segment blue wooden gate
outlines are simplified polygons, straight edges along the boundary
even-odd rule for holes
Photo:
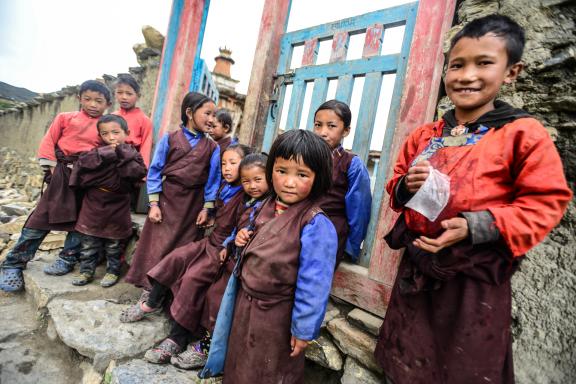
[[[313,115],[317,107],[329,97],[351,104],[355,84],[363,80],[359,109],[351,111],[358,116],[351,133],[344,143],[345,149],[350,149],[364,160],[372,173],[373,185],[373,201],[371,223],[359,263],[365,267],[369,265],[383,193],[386,174],[390,160],[388,154],[392,144],[404,79],[417,12],[418,1],[302,30],[287,33],[282,37],[280,57],[262,146],[264,151],[268,151],[276,135],[285,130],[302,128],[313,129]],[[386,49],[386,32],[400,27],[404,30],[397,52],[388,53]],[[349,51],[352,40],[358,41],[358,36],[364,37],[361,58],[350,58]],[[319,51],[332,41],[328,64],[318,63]],[[390,101],[385,105],[379,102],[382,92],[388,92]],[[382,89],[383,78],[393,74],[393,82],[384,82],[386,89]],[[296,53],[299,49],[302,54],[301,63],[294,64]],[[376,121],[376,116],[387,116],[384,121]]]

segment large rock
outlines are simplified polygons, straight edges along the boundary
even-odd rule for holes
[[[352,324],[356,325],[372,334],[372,335],[377,336],[379,335],[379,331],[383,321],[382,319],[358,308],[356,308],[349,312],[347,318]]]
[[[151,48],[155,49],[159,51],[162,51],[165,38],[161,33],[149,25],[142,26],[142,33],[144,37],[146,45]]]
[[[19,203],[14,202],[14,203],[5,204],[0,207],[0,209],[5,215],[14,216],[20,216],[27,215],[32,208],[34,207],[35,203],[27,202],[17,202]]]
[[[110,384],[140,384],[144,383],[165,384],[174,384],[189,383],[196,379],[197,375],[197,371],[188,371],[180,370],[171,365],[156,365],[148,363],[142,360],[133,360],[115,367],[112,371]]]
[[[383,378],[367,369],[358,363],[354,358],[348,357],[346,361],[344,369],[344,373],[341,379],[341,384],[378,384],[384,382]]]
[[[376,345],[376,339],[370,335],[350,324],[344,318],[339,318],[328,323],[327,328],[332,335],[338,348],[347,355],[352,356],[365,366],[374,371],[381,372],[382,370],[377,364],[373,355]]]
[[[48,304],[48,309],[58,335],[63,342],[83,355],[93,359],[95,369],[100,372],[104,371],[111,360],[129,358],[143,353],[166,337],[169,331],[169,322],[164,316],[158,316],[135,323],[126,324],[119,321],[120,312],[127,307],[102,300],[97,300],[84,302],[80,301],[63,299],[56,299]]]
[[[26,300],[23,293],[6,293],[0,290],[0,340],[6,340],[21,335],[27,335],[36,330],[39,326],[37,319],[37,313]]]
[[[27,218],[26,216],[23,216],[19,217],[13,221],[4,224],[0,224],[0,232],[2,232],[10,234],[19,233],[21,230]]]
[[[310,343],[305,351],[306,358],[322,366],[333,370],[338,371],[342,368],[343,362],[340,352],[334,343],[330,339],[327,335],[320,335],[320,337]]]
[[[326,327],[327,323],[336,318],[341,316],[341,312],[339,308],[334,305],[331,300],[328,303],[326,311],[321,327],[324,328]]]

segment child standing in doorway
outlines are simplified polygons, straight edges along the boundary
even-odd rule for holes
[[[110,92],[104,84],[93,80],[88,80],[81,84],[79,92],[80,111],[59,113],[50,126],[40,145],[38,153],[39,163],[44,169],[47,186],[34,210],[28,218],[17,242],[0,266],[0,289],[8,292],[21,291],[24,286],[22,271],[34,256],[44,238],[51,230],[68,231],[63,249],[54,263],[46,268],[44,272],[51,275],[63,275],[72,271],[78,259],[80,236],[74,230],[80,203],[79,195],[69,187],[69,179],[72,167],[81,152],[88,151],[99,145],[100,139],[96,126],[98,119],[110,105],[111,97]]]
[[[235,306],[224,371],[224,383],[298,383],[303,381],[304,365],[304,351],[310,341],[318,336],[325,312],[335,267],[338,240],[334,225],[319,207],[317,199],[327,192],[331,186],[332,160],[330,148],[322,139],[311,132],[295,129],[280,135],[273,144],[268,160],[266,174],[268,183],[273,186],[273,196],[262,207],[256,221],[254,235],[249,231],[240,231],[236,238],[236,246],[245,246],[240,274],[241,287],[238,292]]]
[[[231,115],[228,110],[223,108],[218,110],[217,109],[215,122],[208,132],[211,138],[217,142],[220,147],[221,154],[230,145],[238,142],[236,138],[233,138],[231,134],[233,129],[233,120]]]
[[[141,301],[147,301],[147,291],[151,288],[147,273],[152,269],[171,251],[181,246],[201,239],[204,233],[203,228],[209,221],[209,210],[213,210],[221,180],[220,165],[220,150],[217,144],[205,135],[214,123],[215,105],[211,99],[199,93],[191,92],[184,97],[181,108],[182,124],[178,130],[165,134],[157,145],[154,157],[148,172],[147,183],[150,205],[150,209],[131,264],[125,280],[144,289]]]
[[[524,45],[524,31],[516,22],[502,15],[490,15],[472,21],[453,37],[444,81],[447,94],[456,108],[447,112],[441,120],[415,129],[404,142],[394,168],[394,175],[387,185],[391,208],[402,213],[386,240],[392,249],[406,248],[397,276],[380,334],[375,354],[385,373],[395,384],[432,382],[453,383],[471,383],[475,382],[514,383],[511,331],[511,278],[526,252],[539,243],[560,220],[572,195],[564,176],[560,157],[545,128],[529,114],[496,99],[501,86],[514,82],[522,68],[521,58]]]
[[[130,214],[130,195],[135,183],[145,177],[146,169],[141,154],[130,144],[125,144],[129,132],[127,123],[121,116],[110,114],[101,117],[96,126],[104,145],[80,155],[70,177],[70,186],[83,189],[84,195],[82,205],[75,228],[81,235],[80,264],[80,273],[71,283],[75,285],[85,285],[93,280],[101,248],[103,248],[107,259],[107,272],[100,284],[104,287],[110,287],[118,281],[121,270],[121,262],[120,258],[122,251],[121,241],[132,235],[132,222]]]
[[[342,141],[350,132],[350,126],[352,115],[348,105],[340,101],[330,100],[324,103],[316,110],[314,120],[314,132],[327,142],[332,151],[333,168],[332,175],[333,185],[322,200],[321,207],[335,225],[339,240],[337,264],[345,258],[356,263],[359,257],[361,245],[366,235],[370,218],[372,200],[371,196],[369,175],[365,165],[359,157],[345,150],[342,145]]]

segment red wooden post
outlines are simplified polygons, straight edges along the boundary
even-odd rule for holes
[[[445,35],[451,26],[455,9],[456,0],[439,1],[433,0],[420,0],[418,12],[406,74],[399,116],[395,131],[390,157],[390,166],[387,174],[390,178],[400,148],[411,131],[424,123],[432,121],[436,105],[438,92],[444,63],[443,46]],[[387,194],[382,201],[383,209],[378,223],[373,254],[370,264],[369,276],[388,285],[393,286],[399,262],[399,252],[392,251],[385,243],[383,236],[390,230],[398,216],[388,206],[389,198]]]
[[[189,90],[193,74],[195,59],[199,56],[210,0],[173,0],[171,13],[167,36],[163,49],[162,57],[156,87],[152,112],[155,139],[159,138],[163,132],[176,129],[181,122],[180,109],[182,99]]]
[[[273,80],[279,60],[281,36],[285,33],[291,4],[291,0],[266,0],[264,6],[259,34],[244,110],[239,137],[239,141],[250,145],[261,145],[269,106],[269,98],[272,92]]]

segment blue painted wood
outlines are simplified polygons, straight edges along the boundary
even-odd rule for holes
[[[297,80],[293,82],[293,87],[286,123],[286,127],[280,127],[281,129],[284,128],[285,130],[298,129],[300,122],[304,99],[306,88],[306,83],[302,80]]]
[[[411,3],[368,13],[360,16],[345,19],[309,28],[288,33],[283,37],[292,44],[299,42],[303,42],[312,38],[316,37],[320,39],[331,37],[335,32],[339,31],[360,32],[372,25],[377,23],[382,24],[387,28],[403,25],[409,13],[410,8],[416,3]]]
[[[400,54],[392,54],[390,55],[380,56],[362,59],[312,66],[297,68],[294,72],[294,81],[300,80],[311,81],[317,78],[335,78],[346,74],[355,75],[363,75],[377,70],[383,73],[395,73]]]
[[[350,104],[353,88],[354,82],[354,78],[352,74],[348,74],[338,77],[338,83],[336,92],[335,99],[347,103],[345,104]]]
[[[314,87],[311,99],[311,103],[308,117],[307,122],[306,129],[312,130],[314,125],[314,115],[316,110],[326,99],[328,88],[328,78],[319,78],[314,81]]]
[[[352,149],[354,153],[360,157],[364,163],[367,163],[369,154],[370,146],[378,104],[382,80],[382,72],[373,72],[366,74],[365,79],[357,122]]]
[[[169,68],[172,66],[172,60],[178,35],[178,31],[182,12],[185,0],[173,0],[167,35],[163,52],[159,78],[157,82],[158,86],[155,98],[156,102],[152,118],[153,128],[153,138],[154,142],[157,142],[163,114],[164,113],[166,97],[169,85],[168,81],[170,74]]]
[[[392,145],[396,121],[397,121],[397,113],[400,108],[400,104],[404,80],[410,49],[417,13],[418,3],[411,3],[409,5],[400,57],[398,65],[392,99],[386,127],[386,131],[382,147],[380,160],[377,172],[372,202],[371,219],[369,226],[362,253],[359,260],[359,264],[368,268],[370,261],[371,254],[374,246],[374,238],[380,214],[381,203],[384,193],[387,174],[390,164],[389,151]]]
[[[286,86],[282,86],[279,90],[279,94],[277,102],[272,105],[269,109],[266,126],[263,139],[262,148],[263,152],[269,152],[272,145],[273,141],[277,134],[281,118],[283,111],[284,102],[286,93]]]

